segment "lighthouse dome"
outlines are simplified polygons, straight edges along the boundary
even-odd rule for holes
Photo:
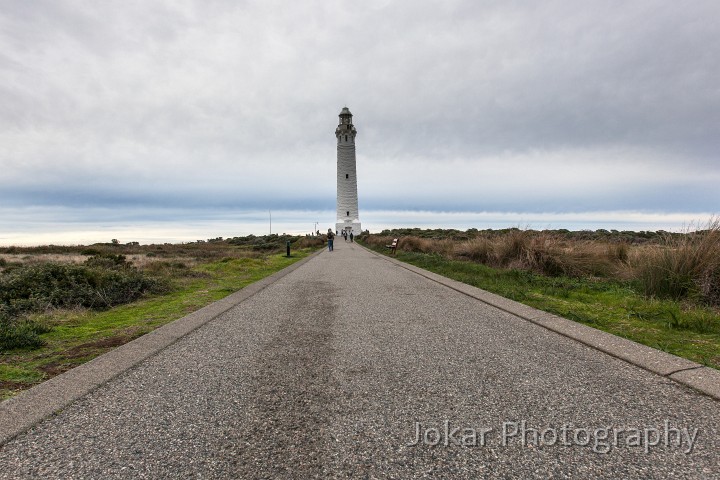
[[[348,108],[349,107],[343,107],[342,112],[341,110],[340,115],[352,115]]]

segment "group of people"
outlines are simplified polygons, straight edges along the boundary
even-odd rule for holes
[[[332,229],[328,229],[327,237],[328,239],[328,250],[333,251],[334,238],[337,234],[332,231]],[[349,238],[350,243],[354,242],[354,235],[352,231],[343,230],[341,234],[344,238],[347,243]]]

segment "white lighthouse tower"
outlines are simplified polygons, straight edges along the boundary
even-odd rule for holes
[[[352,123],[352,115],[348,108],[344,107],[339,115],[339,124],[336,129],[337,147],[337,214],[336,229],[340,234],[343,230],[358,236],[361,232],[361,227],[358,210],[358,202],[355,147],[355,139],[357,132]]]

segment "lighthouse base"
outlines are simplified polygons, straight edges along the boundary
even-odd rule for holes
[[[360,235],[362,231],[361,229],[361,225],[358,219],[353,220],[339,221],[336,224],[336,228],[337,234],[341,234],[343,231],[347,231],[348,233],[352,232],[354,236]]]

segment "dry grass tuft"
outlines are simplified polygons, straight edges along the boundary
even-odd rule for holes
[[[720,305],[720,219],[712,218],[704,230],[688,232],[682,236],[665,236],[662,244],[645,249],[644,254],[637,258],[635,267],[636,275],[642,286],[646,295],[678,300],[695,296],[710,304]]]
[[[457,258],[470,260],[478,263],[489,264],[494,261],[494,245],[488,238],[481,237],[462,242],[457,243],[454,248],[453,256]]]
[[[294,247],[297,248],[312,248],[324,246],[326,243],[325,237],[317,236],[311,236],[307,237],[302,237],[295,242]]]

